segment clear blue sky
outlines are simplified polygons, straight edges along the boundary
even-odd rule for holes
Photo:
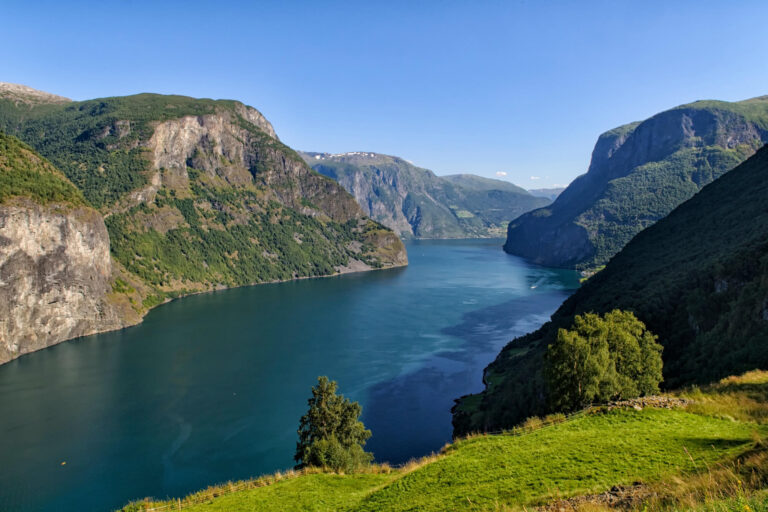
[[[282,140],[296,149],[335,152],[362,150],[398,155],[441,174],[471,172],[491,177],[506,171],[506,178],[527,188],[566,183],[586,170],[595,139],[602,131],[696,99],[738,100],[768,93],[767,37],[768,2],[648,1],[467,1],[297,2],[156,1],[46,2],[2,0],[0,81],[16,82],[76,99],[149,92],[238,99],[259,108],[273,123]]]

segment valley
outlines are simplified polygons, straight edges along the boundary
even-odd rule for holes
[[[4,1],[0,81],[0,512],[399,512],[768,512],[768,68],[760,65],[768,6],[763,2],[348,2],[46,2]]]

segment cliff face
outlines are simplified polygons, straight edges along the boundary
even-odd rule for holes
[[[458,238],[500,236],[509,221],[529,210],[550,203],[547,199],[534,197],[524,190],[510,183],[471,175],[437,176],[431,171],[417,167],[398,157],[364,152],[355,152],[335,155],[324,153],[302,153],[303,158],[318,172],[335,180],[354,197],[367,215],[404,236],[423,238]]]
[[[340,223],[363,217],[363,213],[351,197],[331,181],[324,179],[314,172],[294,153],[278,142],[271,125],[254,109],[242,106],[235,115],[225,111],[219,114],[202,116],[188,116],[158,124],[147,144],[151,154],[152,167],[155,171],[147,189],[133,193],[149,203],[157,189],[163,185],[177,189],[186,189],[189,185],[188,168],[204,171],[210,179],[219,179],[236,188],[253,184],[264,187],[275,201],[308,215],[323,214]],[[260,130],[241,124],[237,120],[246,120]]]
[[[92,209],[83,207],[73,208],[56,204],[43,206],[28,200],[18,200],[10,204],[0,205],[0,318],[0,364],[26,353],[46,347],[67,339],[122,327],[129,321],[109,298],[113,270],[109,249],[109,238],[102,217]]]
[[[660,219],[703,187],[752,155],[768,138],[768,99],[758,98],[737,103],[717,102],[698,102],[663,112],[643,122],[626,125],[602,134],[595,145],[589,171],[578,178],[548,207],[530,212],[510,223],[505,248],[507,252],[528,258],[538,263],[551,266],[583,268],[604,264],[637,233]]]

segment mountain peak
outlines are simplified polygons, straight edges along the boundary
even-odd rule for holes
[[[24,85],[4,82],[0,82],[0,98],[8,99],[13,101],[17,104],[24,103],[32,105],[41,104],[56,104],[67,103],[73,101],[67,98],[42,91]]]

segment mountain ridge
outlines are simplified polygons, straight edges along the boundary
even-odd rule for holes
[[[366,213],[376,220],[407,237],[426,238],[464,238],[501,236],[508,221],[526,211],[550,202],[546,199],[533,197],[525,190],[511,183],[468,174],[438,176],[432,171],[417,166],[399,157],[370,152],[351,152],[338,154],[302,152],[302,156],[315,170],[337,181],[354,196]]]
[[[589,170],[574,180],[551,205],[528,213],[509,223],[505,251],[544,265],[573,268],[589,268],[602,265],[637,233],[657,221],[704,186],[745,160],[768,140],[768,101],[760,97],[733,103],[713,100],[699,101],[679,106],[660,113],[644,121],[626,124],[603,133],[595,144]]]

